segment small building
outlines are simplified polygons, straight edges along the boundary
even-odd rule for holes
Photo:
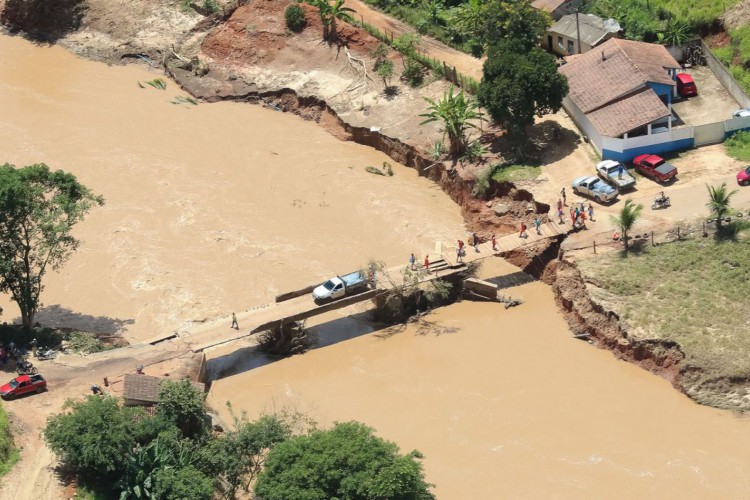
[[[542,47],[548,51],[559,56],[565,56],[584,53],[612,38],[620,37],[621,27],[613,18],[605,20],[592,14],[570,14],[564,16],[549,28],[542,40]]]
[[[573,13],[583,3],[582,0],[534,0],[531,5],[536,9],[548,11],[554,21],[558,21],[565,15]]]
[[[125,406],[144,406],[148,407],[156,404],[158,399],[158,394],[161,384],[166,380],[175,380],[165,377],[159,377],[141,374],[125,374],[124,378],[123,397]],[[192,382],[193,387],[202,392],[206,392],[204,383]]]
[[[676,92],[675,75],[680,66],[662,45],[612,38],[595,49],[572,58],[558,70],[568,78],[569,93],[563,101],[563,106],[586,137],[604,158],[626,161],[643,152],[636,145],[652,153],[681,149],[693,146],[691,141],[680,142],[679,134],[664,133],[657,137],[660,132],[671,132],[674,118],[672,112],[672,100]],[[608,139],[626,139],[634,137],[643,137],[636,143],[628,141],[628,149],[608,149]]]

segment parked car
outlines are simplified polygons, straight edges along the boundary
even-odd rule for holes
[[[675,78],[676,79],[677,93],[682,97],[688,97],[697,96],[698,94],[697,88],[692,76],[686,73],[678,73]]]
[[[741,109],[734,112],[733,115],[734,118],[739,118],[750,117],[750,110],[746,108],[745,109]]]
[[[364,275],[361,271],[356,271],[345,275],[333,277],[317,287],[313,291],[313,298],[316,303],[321,303],[338,299],[365,291],[368,286],[368,282]]]
[[[626,190],[635,187],[636,180],[627,170],[622,163],[611,160],[605,160],[596,164],[596,169],[598,176],[620,191]]]
[[[591,197],[600,203],[611,201],[617,197],[618,191],[610,185],[597,177],[591,176],[587,177],[579,177],[572,182],[572,189],[574,193]]]
[[[678,174],[676,167],[667,162],[659,156],[644,154],[636,157],[633,162],[637,171],[643,175],[661,183],[667,182]]]
[[[46,381],[41,375],[37,374],[38,375],[22,375],[13,379],[8,383],[0,387],[0,394],[3,398],[10,399],[25,394],[33,392],[41,393],[46,389]]]
[[[738,184],[741,186],[746,186],[750,185],[750,166],[748,166],[739,171],[736,176]]]

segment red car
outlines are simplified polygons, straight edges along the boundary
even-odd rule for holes
[[[633,162],[637,171],[646,177],[648,177],[658,182],[664,183],[675,177],[678,173],[676,167],[666,162],[660,156],[644,154],[636,157]]]
[[[8,399],[32,392],[42,393],[46,388],[46,381],[42,376],[37,374],[38,375],[22,375],[12,380],[8,383],[0,387],[0,396]]]
[[[740,186],[746,186],[750,185],[750,165],[738,172],[736,177],[737,181]]]
[[[684,73],[678,73],[675,78],[676,79],[677,93],[682,97],[688,97],[697,96],[698,94],[696,85],[691,75]]]

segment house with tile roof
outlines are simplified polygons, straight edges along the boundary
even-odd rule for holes
[[[554,21],[558,21],[565,15],[573,13],[575,9],[581,6],[583,0],[534,0],[531,5],[536,9],[548,11]]]
[[[574,56],[558,70],[568,78],[569,92],[562,105],[586,137],[603,156],[621,160],[628,160],[635,156],[634,151],[619,151],[614,154],[606,148],[606,138],[625,139],[635,137],[654,136],[642,142],[650,146],[649,151],[656,152],[682,149],[693,146],[692,139],[680,142],[679,135],[669,133],[656,137],[660,133],[672,131],[672,100],[676,93],[675,75],[680,66],[662,45],[613,38],[587,53]]]
[[[608,40],[620,36],[621,29],[618,23],[612,19],[605,20],[592,14],[570,14],[563,17],[557,22],[547,29],[546,33],[541,42],[542,48],[558,56],[562,56],[585,53]]]

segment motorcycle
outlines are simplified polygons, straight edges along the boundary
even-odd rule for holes
[[[21,361],[17,366],[17,373],[20,375],[34,375],[38,373],[38,369],[31,363],[27,361]]]
[[[36,355],[38,360],[48,360],[55,359],[58,353],[58,352],[52,349],[42,349],[38,351],[37,351]]]
[[[663,208],[667,208],[672,205],[671,204],[670,198],[667,196],[663,196],[655,198],[654,202],[651,207],[654,210]]]

